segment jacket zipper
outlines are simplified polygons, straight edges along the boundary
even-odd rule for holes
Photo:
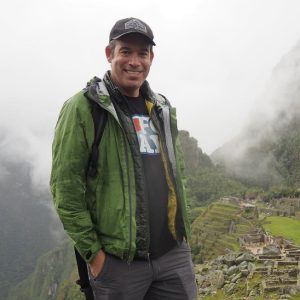
[[[179,201],[180,202],[178,198],[180,196],[178,192],[177,183],[175,177],[173,173],[173,169],[169,160],[168,152],[166,144],[166,139],[164,131],[163,132],[160,130],[162,126],[158,125],[154,122],[157,121],[159,125],[159,121],[158,119],[156,114],[151,111],[151,115],[150,118],[152,121],[156,129],[159,133],[159,134],[161,141],[161,145],[162,149],[166,155],[165,154],[166,158],[167,170],[170,176],[170,178],[174,187],[176,195],[177,202],[177,206],[182,204],[179,204]],[[176,225],[176,215],[175,217],[175,227],[176,239],[178,239],[178,230]],[[177,213],[175,214],[177,215],[179,207],[177,207]],[[153,116],[154,114],[154,120],[152,116]]]

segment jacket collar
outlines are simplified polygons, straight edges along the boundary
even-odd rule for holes
[[[104,76],[102,80],[96,76],[91,79],[87,84],[86,88],[84,90],[87,97],[94,101],[98,102],[103,108],[107,108],[112,105],[111,97],[110,93],[113,93],[118,96],[116,98],[120,101],[122,101],[122,97],[120,92],[117,86],[112,82],[111,77],[111,72],[107,71]],[[169,101],[165,97],[160,94],[154,93],[146,79],[141,87],[141,92],[147,101],[152,103],[151,107],[156,106],[159,108],[170,107]]]

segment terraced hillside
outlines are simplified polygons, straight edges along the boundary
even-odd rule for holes
[[[207,261],[225,253],[226,252],[226,248],[231,250],[238,251],[239,247],[238,238],[242,235],[250,232],[254,230],[257,219],[251,213],[251,217],[238,203],[219,201],[211,204],[207,208],[200,216],[195,219],[192,225],[192,239],[191,244],[195,262]]]

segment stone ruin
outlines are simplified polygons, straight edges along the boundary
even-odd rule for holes
[[[242,250],[249,251],[254,254],[262,254],[265,248],[269,246],[274,244],[274,239],[272,236],[262,232],[258,231],[256,231],[256,232],[248,234],[242,235],[239,239],[240,246]]]
[[[295,246],[291,242],[281,238],[275,238],[267,234],[262,233],[249,234],[240,238],[240,243],[242,248],[249,250],[253,253],[256,253],[256,260],[257,266],[251,277],[257,273],[263,276],[261,293],[263,295],[267,293],[276,291],[280,294],[293,294],[300,293],[300,248]]]
[[[237,253],[231,252],[218,258],[203,265],[196,267],[196,276],[199,289],[200,299],[207,295],[215,294],[218,289],[222,289],[227,295],[234,295],[240,287],[237,285],[243,281],[245,299],[256,299],[255,297],[259,295],[263,296],[267,298],[269,292],[276,292],[283,299],[288,298],[288,295],[294,295],[300,293],[300,248],[295,246],[291,242],[281,238],[276,238],[258,231],[251,234],[247,234],[240,238],[240,242],[241,248],[246,252],[241,252]],[[259,286],[256,290],[248,290],[248,283],[255,275],[259,275],[263,278]]]
[[[300,249],[297,248],[297,250],[285,250],[285,254],[283,254],[279,257],[278,255],[262,255],[258,256],[257,262],[263,263],[263,267],[257,267],[254,273],[258,273],[264,275],[268,275],[263,277],[262,284],[262,295],[265,295],[267,293],[276,291],[280,294],[289,294],[294,295],[300,292]]]
[[[265,208],[260,208],[261,212],[265,212],[269,215],[281,216],[286,217],[296,216],[297,214],[300,210],[300,198],[280,198],[278,199],[272,199],[269,204],[269,207]]]

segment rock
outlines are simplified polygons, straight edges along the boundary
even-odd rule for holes
[[[237,275],[233,276],[233,278],[231,280],[232,283],[234,283],[239,279],[242,277],[242,273],[238,273]]]
[[[232,266],[236,264],[236,255],[233,253],[229,253],[224,256],[224,260],[223,262],[228,266]]]
[[[247,261],[244,261],[240,263],[238,267],[240,271],[244,269],[247,269],[248,266]]]
[[[215,260],[216,263],[219,264],[223,264],[224,262],[224,255],[220,255],[222,256],[218,256]]]
[[[263,248],[263,255],[279,255],[281,253],[279,247],[273,244],[269,245],[267,245],[267,246]]]
[[[256,268],[255,264],[250,262],[248,264],[248,269],[249,273],[252,273],[253,274]]]
[[[230,276],[233,274],[234,274],[240,269],[238,267],[234,265],[234,266],[229,267],[227,271],[227,275]]]
[[[198,274],[196,273],[201,273],[201,272],[203,268],[203,266],[199,264],[196,264],[194,267],[195,273]]]
[[[222,265],[222,269],[225,274],[227,273],[228,269],[229,269],[227,265]]]
[[[209,277],[210,282],[212,286],[217,288],[218,289],[223,287],[224,283],[224,275],[222,271],[221,270],[217,270],[213,272],[210,272]]]
[[[199,287],[200,286],[201,287],[205,279],[205,276],[199,275],[200,274],[195,274],[196,281]]]
[[[239,263],[243,261],[250,262],[256,261],[255,260],[255,256],[253,254],[246,252],[244,253],[242,253],[238,258],[237,256],[236,262]]]
[[[211,292],[223,287],[225,279],[224,276],[223,271],[219,270],[212,270],[207,274],[196,274],[196,281],[198,286],[201,290],[201,293],[207,293],[211,294]]]
[[[224,288],[225,293],[228,294],[232,294],[234,292],[236,285],[235,283],[231,283],[229,284],[225,287]]]
[[[208,288],[199,288],[198,290],[199,294],[206,295],[210,293],[210,289]]]
[[[247,277],[249,275],[249,271],[246,269],[245,269],[241,270],[241,272],[242,276]]]

